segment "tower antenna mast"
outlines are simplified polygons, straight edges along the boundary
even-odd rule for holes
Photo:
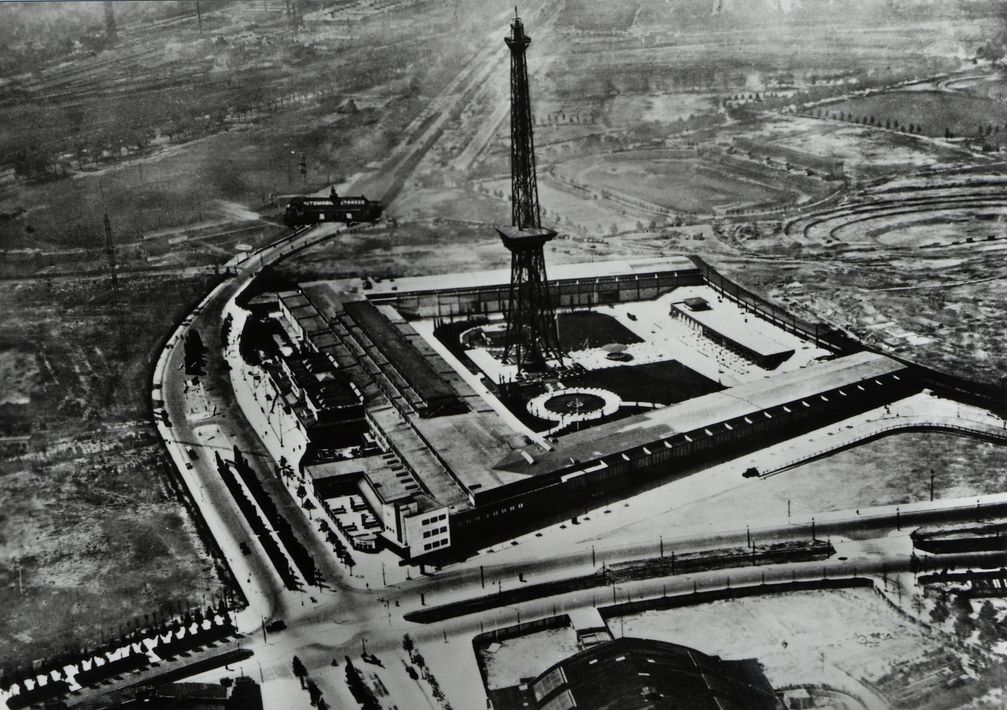
[[[526,57],[526,51],[532,40],[525,34],[522,20],[516,16],[511,25],[511,36],[504,39],[511,53],[511,131],[512,215],[511,226],[496,228],[504,244],[511,253],[511,277],[508,302],[504,360],[516,365],[519,373],[548,370],[553,362],[562,366],[563,355],[559,342],[554,311],[550,296],[543,249],[544,244],[556,237],[556,232],[541,227],[534,148],[533,126]]]

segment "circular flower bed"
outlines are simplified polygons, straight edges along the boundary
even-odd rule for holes
[[[550,411],[562,415],[580,413],[585,414],[604,408],[605,400],[601,396],[584,392],[562,393],[543,401],[543,406]]]

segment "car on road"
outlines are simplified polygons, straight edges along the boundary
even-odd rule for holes
[[[265,630],[270,633],[276,633],[281,631],[286,628],[285,622],[281,619],[275,619],[271,620],[265,624]]]
[[[239,542],[239,548],[243,555],[248,555],[252,553],[246,541]]]
[[[190,458],[194,460],[195,460],[199,457],[198,456],[194,450],[194,449],[190,447],[188,448],[187,449],[187,453]]]

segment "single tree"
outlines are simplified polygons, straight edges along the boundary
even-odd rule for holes
[[[313,680],[308,680],[306,686],[310,697],[311,705],[316,706],[322,697],[321,691]]]
[[[295,676],[299,679],[302,689],[305,687],[305,679],[307,675],[307,670],[299,658],[295,655],[292,661],[292,670]]]

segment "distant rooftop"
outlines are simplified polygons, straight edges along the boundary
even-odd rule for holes
[[[501,269],[388,279],[373,283],[371,288],[363,293],[369,298],[410,293],[417,293],[455,289],[470,289],[492,287],[505,287],[510,284],[510,267]],[[548,264],[547,271],[550,282],[619,277],[667,272],[697,271],[696,265],[686,257],[661,258],[573,263],[567,264]]]

